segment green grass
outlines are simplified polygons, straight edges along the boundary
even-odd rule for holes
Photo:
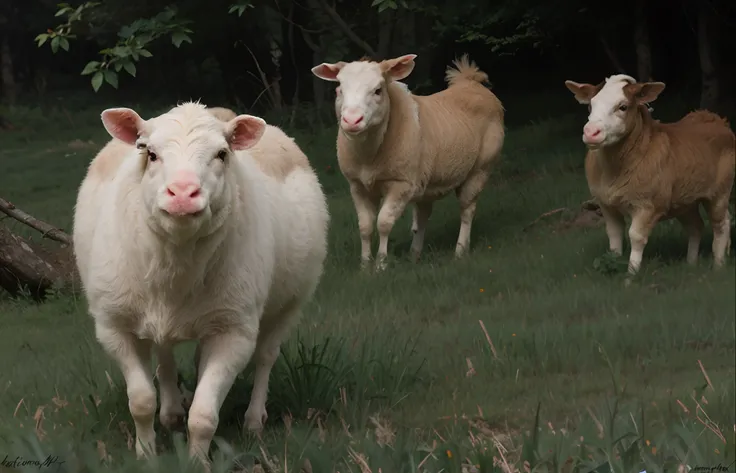
[[[235,384],[222,409],[213,471],[229,471],[229,464],[263,464],[266,471],[296,471],[306,457],[315,472],[485,472],[530,467],[553,471],[609,471],[608,462],[615,472],[672,470],[676,460],[695,466],[733,465],[734,458],[736,308],[734,254],[723,271],[711,271],[710,231],[703,240],[701,264],[692,268],[685,263],[686,237],[678,224],[659,224],[647,247],[641,274],[626,288],[623,275],[606,261],[607,239],[602,226],[581,221],[580,204],[589,197],[582,167],[584,150],[578,138],[582,116],[563,116],[509,131],[502,163],[481,198],[473,229],[471,254],[459,262],[451,258],[460,223],[453,196],[437,204],[428,228],[425,253],[420,264],[408,263],[410,212],[395,225],[390,244],[391,268],[384,274],[360,273],[357,221],[345,182],[336,165],[333,128],[293,132],[318,171],[329,200],[332,219],[326,271],[317,292],[274,369],[269,394],[269,423],[260,440],[241,432],[251,386],[250,369]],[[128,444],[133,429],[120,370],[100,351],[82,295],[54,294],[41,304],[0,293],[0,459],[59,457],[67,471],[142,471]],[[0,133],[0,195],[32,214],[70,231],[75,194],[86,166],[108,138],[99,120],[100,107],[70,115],[60,110],[7,109],[4,114],[21,130]],[[182,471],[186,459],[185,436],[168,433],[156,424],[163,452],[151,471]],[[184,344],[178,352],[183,381],[192,390],[192,344]],[[39,240],[34,232],[6,219],[1,222],[20,234]],[[543,214],[562,209],[529,225]],[[361,470],[359,456],[369,465]]]

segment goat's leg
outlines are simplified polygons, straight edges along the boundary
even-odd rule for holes
[[[730,216],[728,208],[729,199],[727,194],[711,202],[707,206],[709,218],[713,231],[713,240],[712,247],[714,262],[714,268],[720,268],[725,262],[726,255],[730,253]]]
[[[644,250],[651,232],[658,221],[661,214],[649,208],[643,208],[635,211],[632,215],[632,223],[628,232],[631,243],[631,251],[629,261],[628,272],[632,275],[637,273],[640,268]]]
[[[704,228],[704,224],[699,212],[699,207],[697,203],[677,217],[677,218],[683,226],[688,234],[688,239],[687,262],[690,264],[696,264],[699,256],[699,249],[702,236],[702,232]]]
[[[605,223],[606,231],[609,241],[609,250],[617,255],[621,256],[623,251],[623,237],[625,226],[625,220],[623,214],[615,208],[599,203],[599,207],[603,216]]]
[[[156,455],[154,420],[157,404],[156,394],[151,366],[151,341],[139,339],[131,333],[121,332],[99,323],[96,326],[96,335],[105,351],[117,361],[121,369],[126,385],[129,409],[135,425],[136,442],[135,447],[138,458]]]

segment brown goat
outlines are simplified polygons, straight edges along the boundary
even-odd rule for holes
[[[637,83],[631,76],[615,75],[595,86],[566,80],[565,85],[580,103],[589,105],[588,121],[583,129],[583,141],[588,149],[585,160],[586,178],[592,195],[600,206],[605,222],[611,251],[621,255],[625,214],[631,216],[629,273],[634,274],[640,269],[643,252],[651,232],[657,222],[674,218],[679,220],[689,235],[687,261],[692,264],[697,263],[701,236],[704,226],[699,211],[700,203],[706,208],[714,233],[713,245],[714,267],[721,267],[730,251],[730,219],[728,207],[736,166],[736,138],[727,121],[714,113],[703,110],[691,112],[677,122],[661,123],[651,117],[648,105],[666,88],[663,82]]]

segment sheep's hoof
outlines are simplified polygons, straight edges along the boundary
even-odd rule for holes
[[[382,272],[386,270],[388,266],[387,258],[388,257],[384,256],[376,259],[375,268],[375,272]]]

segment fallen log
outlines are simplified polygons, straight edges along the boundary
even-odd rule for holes
[[[29,226],[42,233],[42,236],[53,239],[64,244],[71,245],[72,241],[71,237],[60,229],[53,226],[34,217],[19,209],[12,203],[4,199],[0,198],[0,211],[20,222]]]
[[[43,299],[50,289],[68,290],[78,286],[78,276],[74,262],[73,250],[71,237],[63,231],[28,214],[6,200],[0,198],[0,212],[42,233],[42,237],[54,240],[62,244],[55,248],[46,248],[14,233],[7,227],[0,226],[0,286],[13,295],[26,293],[37,300]]]
[[[47,251],[19,236],[4,227],[0,226],[0,286],[13,295],[18,295],[26,291],[35,299],[41,300],[51,288],[66,289],[74,285],[75,276],[68,263],[64,264],[65,257],[54,257]]]

